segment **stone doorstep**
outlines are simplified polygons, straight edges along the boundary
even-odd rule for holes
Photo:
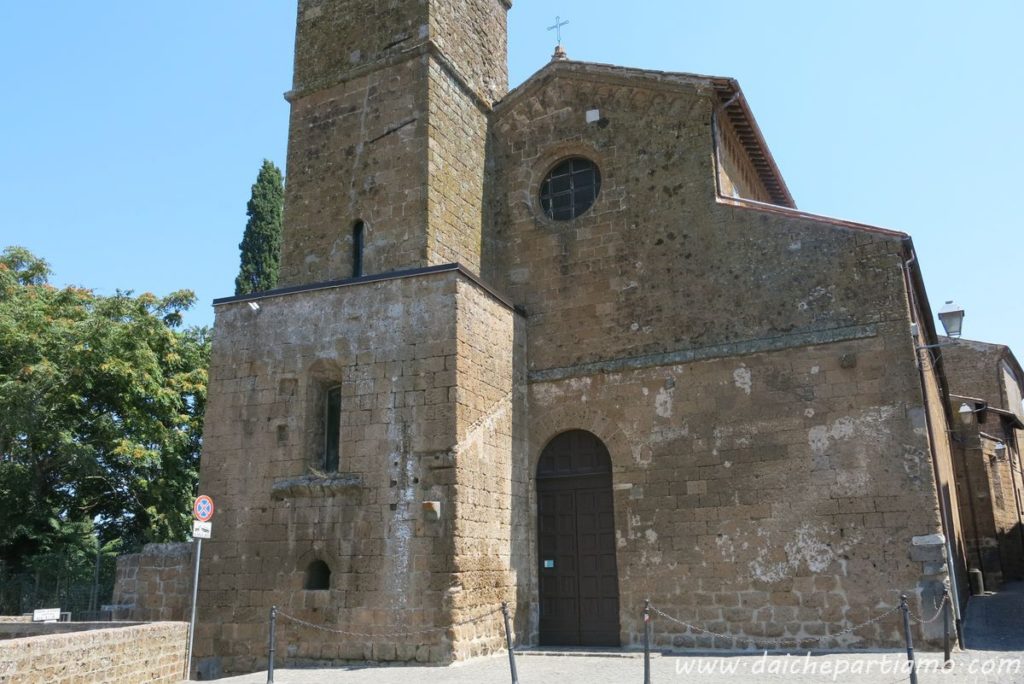
[[[644,655],[642,650],[593,647],[527,647],[514,649],[515,655],[529,656],[566,657],[607,657],[641,659]],[[651,650],[651,658],[662,657],[662,652]]]

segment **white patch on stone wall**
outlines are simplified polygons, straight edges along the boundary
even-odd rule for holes
[[[758,530],[758,536],[764,540],[759,545],[758,557],[748,565],[753,577],[760,581],[772,583],[780,581],[792,575],[803,566],[816,575],[825,571],[844,554],[854,544],[860,540],[860,533],[855,531],[849,533],[839,541],[834,531],[822,524],[804,523],[792,531],[790,540],[784,544],[785,560],[769,561],[769,553],[778,546],[770,539],[773,535],[764,529]]]
[[[664,418],[668,418],[672,416],[673,408],[673,389],[660,388],[655,399],[655,409],[658,416]]]
[[[591,377],[573,378],[561,383],[538,383],[530,386],[530,390],[540,402],[555,402],[562,401],[574,394],[578,395],[578,400],[584,402],[588,400],[587,393],[591,386]]]
[[[810,370],[810,374],[815,375],[817,375],[820,371],[820,367],[818,366],[812,366]]]
[[[890,434],[889,421],[894,413],[893,407],[876,407],[859,412],[854,416],[844,416],[826,425],[815,425],[808,430],[808,441],[814,470],[833,469],[837,478],[831,494],[848,497],[864,495],[870,490],[870,476],[867,468],[870,459],[885,451]],[[842,468],[835,467],[838,460],[832,457],[835,451],[840,451],[845,462]]]
[[[651,529],[647,529],[644,534],[648,543],[653,544],[657,543],[658,535],[655,530]]]
[[[730,461],[724,461],[722,465],[723,465],[724,468],[731,468],[732,466],[732,462]]]
[[[515,283],[525,283],[530,281],[530,272],[529,268],[517,268],[509,271],[509,279]]]
[[[390,561],[384,572],[384,591],[391,597],[392,607],[405,608],[407,600],[409,575],[412,568],[410,542],[415,532],[415,461],[408,453],[408,425],[396,419],[393,409],[388,417],[388,439],[394,449],[389,455],[390,477],[400,483],[397,493],[397,505],[390,523],[385,546],[385,555]]]
[[[638,466],[645,467],[649,466],[652,461],[652,451],[650,445],[642,442],[637,441],[631,444],[631,450],[633,459]]]
[[[720,535],[716,537],[716,544],[723,561],[731,563],[735,563],[735,547],[731,538],[726,535]]]
[[[808,408],[804,410],[804,415],[809,418],[813,417],[815,414],[815,410],[812,408]]]
[[[796,240],[791,242],[788,247],[789,251],[797,251],[802,248],[802,244],[800,240]]]
[[[645,397],[649,395],[649,389],[646,387],[642,387],[641,390],[642,393]]]
[[[751,395],[752,385],[752,378],[751,371],[744,365],[734,371],[733,374],[734,383],[736,387],[744,391],[747,395]]]

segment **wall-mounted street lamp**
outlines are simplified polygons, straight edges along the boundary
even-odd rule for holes
[[[965,425],[969,425],[973,423],[976,410],[967,403],[966,402],[961,404],[958,413],[961,422]]]
[[[964,309],[950,300],[946,302],[942,309],[938,313],[938,317],[945,331],[947,337],[952,338],[959,338],[961,335],[963,319],[965,315]],[[918,350],[925,349],[932,349],[951,345],[954,342],[947,342],[928,345],[918,345],[914,348]],[[917,324],[912,324],[912,334],[917,335]]]
[[[945,330],[947,336],[951,338],[959,338],[961,335],[963,321],[965,314],[965,310],[949,299],[938,313],[938,317]]]

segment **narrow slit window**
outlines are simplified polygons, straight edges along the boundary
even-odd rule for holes
[[[336,472],[339,466],[340,452],[341,406],[341,386],[335,386],[328,389],[326,394],[324,423],[325,431],[324,468],[326,472]]]
[[[365,223],[361,220],[354,223],[352,231],[353,254],[352,273],[352,278],[361,277],[363,274],[363,262]]]

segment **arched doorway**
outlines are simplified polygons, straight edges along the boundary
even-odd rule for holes
[[[601,440],[587,431],[574,430],[557,435],[543,450],[537,469],[540,632],[540,645],[619,646],[619,601],[610,455]]]

